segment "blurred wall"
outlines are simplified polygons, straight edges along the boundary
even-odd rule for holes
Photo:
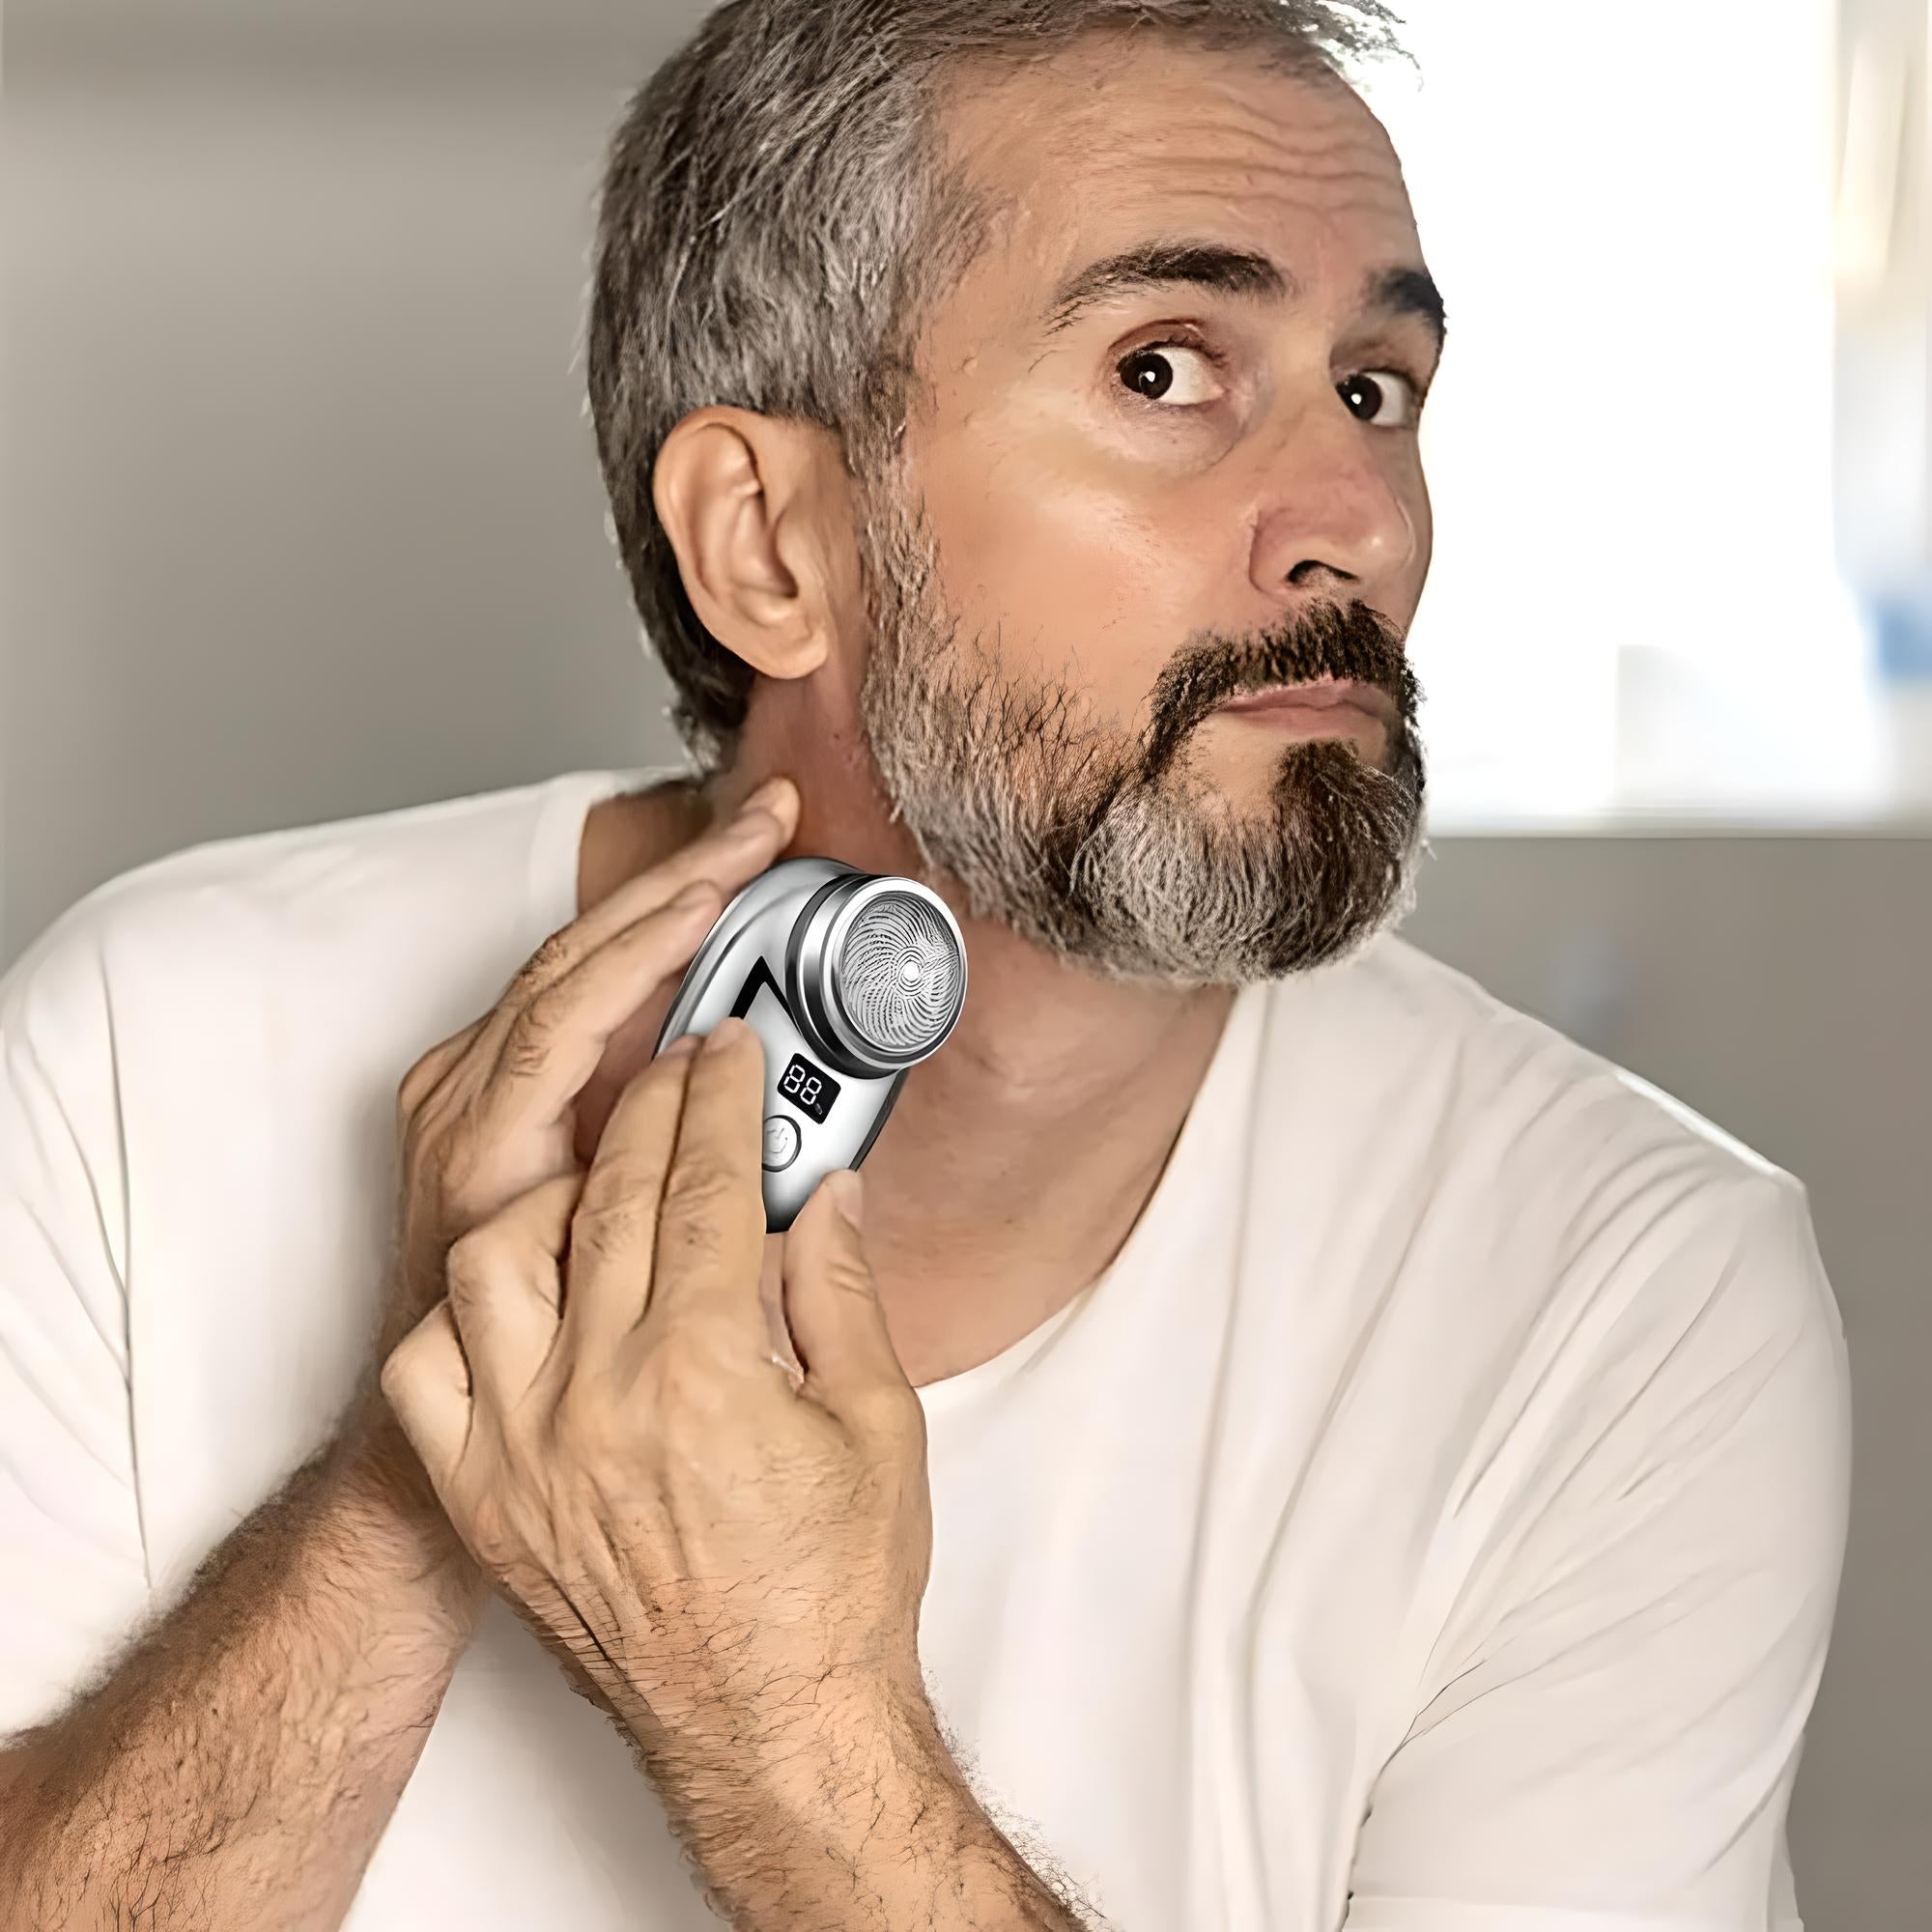
[[[557,7],[537,39],[521,6],[408,9],[169,7],[14,1],[7,22],[3,182],[9,208],[0,465],[0,967],[74,896],[130,865],[197,840],[511,784],[567,768],[645,762],[674,753],[611,548],[574,356],[598,143],[629,86],[696,9]],[[1808,1748],[1793,1823],[1800,1892],[1813,1932],[1897,1932],[1932,1898],[1932,1553],[1922,1490],[1932,1463],[1932,1408],[1917,1388],[1932,1359],[1932,1059],[1923,998],[1932,978],[1932,845],[1906,838],[1443,838],[1408,931],[1421,944],[1672,1092],[1805,1179],[1850,1332],[1858,1385],[1859,1466],[1854,1543],[1833,1658]]]
[[[0,689],[0,953],[10,956],[80,888],[155,851],[261,820],[309,820],[535,777],[571,761],[635,763],[668,742],[612,547],[574,356],[599,140],[629,76],[478,71],[433,86],[413,75],[252,77],[179,67],[161,83],[71,72],[43,80],[9,43],[1,168],[8,196],[0,631],[8,657]]]

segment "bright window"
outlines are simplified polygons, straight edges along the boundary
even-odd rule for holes
[[[1834,814],[1870,806],[1883,780],[1867,626],[1836,565],[1833,523],[1836,115],[1834,17],[1831,0],[1681,0],[1640,15],[1525,0],[1435,0],[1413,7],[1404,36],[1421,71],[1389,64],[1360,77],[1401,152],[1428,259],[1448,298],[1451,345],[1423,432],[1436,516],[1436,558],[1410,646],[1423,684],[1438,828],[1644,810]]]

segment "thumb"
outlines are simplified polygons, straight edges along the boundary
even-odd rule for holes
[[[434,1307],[388,1355],[380,1372],[381,1388],[438,1492],[441,1495],[467,1442],[473,1407],[469,1372],[447,1297]]]
[[[841,1397],[880,1383],[904,1385],[906,1378],[893,1347],[872,1273],[862,1248],[859,1222],[863,1194],[858,1174],[841,1168],[827,1176],[814,1190],[785,1236],[782,1267],[785,1317],[807,1378],[805,1390],[837,1410]]]

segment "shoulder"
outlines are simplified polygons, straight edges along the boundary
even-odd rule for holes
[[[203,841],[128,868],[83,894],[43,929],[0,979],[0,1000],[14,1010],[61,1000],[110,973],[151,962],[157,971],[225,936],[285,928],[326,937],[337,912],[445,903],[487,885],[501,910],[522,911],[519,889],[543,883],[527,875],[545,832],[556,834],[558,855],[574,838],[591,802],[615,790],[624,774],[575,772],[530,784],[317,823]]]
[[[1819,1264],[1804,1183],[1676,1096],[1499,999],[1476,980],[1387,933],[1346,961],[1270,989],[1263,1050],[1265,1086],[1350,1096],[1321,1109],[1321,1158],[1336,1177],[1372,1177],[1380,1212],[1444,1302],[1443,1319],[1489,1328],[1507,1353],[1564,1335],[1573,1365],[1647,1332],[1654,1340],[1698,1332],[1697,1349],[1806,1330],[1829,1346],[1841,1338],[1838,1315]],[[1295,1147],[1293,1129],[1268,1144]],[[1291,1122],[1297,1102],[1275,1102]]]
[[[1615,1169],[1676,1163],[1714,1183],[1758,1181],[1801,1185],[1766,1156],[1679,1098],[1525,1011],[1511,1007],[1473,978],[1386,933],[1343,962],[1270,987],[1264,1054],[1305,1065],[1313,1055],[1321,1077],[1331,1081],[1352,1067],[1364,1122],[1377,1131],[1426,1123],[1439,1138],[1435,1151],[1443,1169],[1480,1164],[1487,1179],[1536,1179],[1539,1185],[1589,1190],[1610,1182]]]
[[[77,898],[29,944],[0,979],[0,1031],[11,1078],[29,1061],[36,1078],[67,1096],[76,1093],[103,1108],[129,1062],[163,1038],[215,1041],[278,1006],[326,1010],[338,1001],[368,1000],[386,962],[398,1005],[438,976],[428,962],[441,954],[457,1000],[493,988],[503,955],[516,953],[559,893],[541,873],[563,859],[590,800],[616,787],[624,775],[582,771],[520,787],[195,844],[121,871]]]
[[[304,903],[317,894],[344,894],[399,877],[420,887],[428,858],[500,868],[507,855],[526,843],[554,804],[592,795],[588,787],[609,782],[609,775],[574,773],[535,783],[314,823],[204,840],[124,869],[83,895],[46,927],[7,977],[39,968],[96,940],[135,928],[154,939],[229,912],[269,912]]]
[[[1329,1185],[1353,1184],[1374,1202],[1351,1236],[1386,1354],[1399,1363],[1407,1429],[1428,1441],[1450,1498],[1448,1544],[1476,1524],[1534,1525],[1560,1544],[1677,1498],[1705,1542],[1824,1588],[1833,1575],[1850,1484],[1851,1387],[1844,1323],[1819,1251],[1805,1184],[1690,1106],[1403,942],[1375,943],[1308,1001],[1289,990],[1275,1019],[1334,1082],[1351,1065],[1364,1104],[1335,1111]],[[1298,1062],[1294,1045],[1270,1041],[1283,1080]]]

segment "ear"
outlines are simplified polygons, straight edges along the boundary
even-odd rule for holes
[[[844,490],[845,471],[830,433],[817,425],[772,417],[735,407],[716,406],[694,412],[673,426],[653,467],[652,488],[655,510],[674,549],[685,587],[696,614],[712,636],[762,675],[788,679],[806,676],[826,661],[838,629],[831,537],[848,507],[834,497]]]

